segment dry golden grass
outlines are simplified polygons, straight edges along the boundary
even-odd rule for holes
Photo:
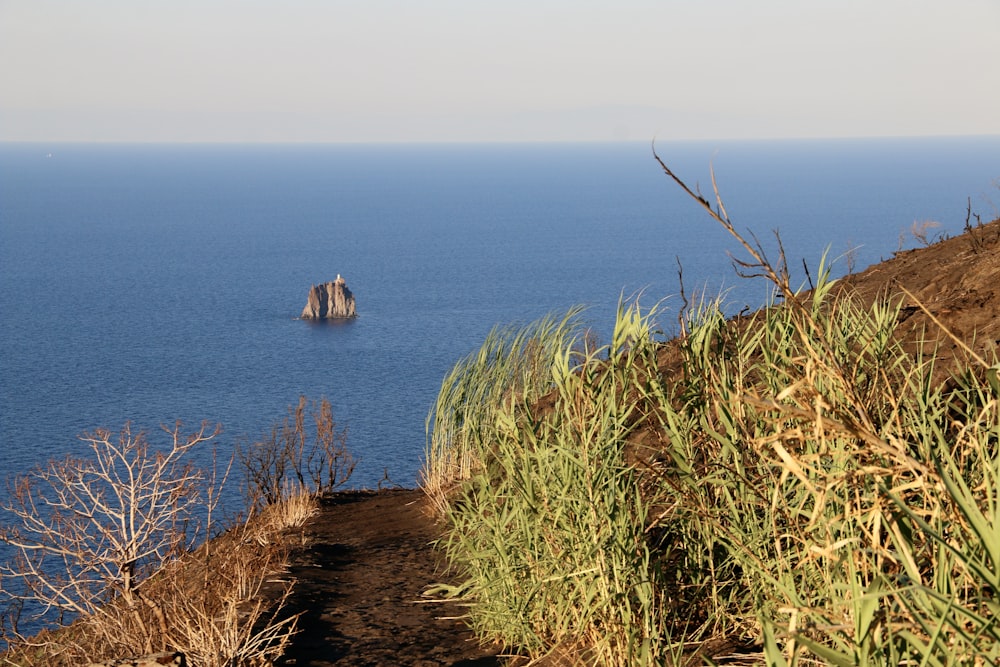
[[[168,448],[153,448],[144,435],[125,427],[117,438],[105,430],[86,437],[93,457],[51,462],[18,479],[7,512],[17,521],[1,534],[17,557],[4,566],[4,593],[14,604],[5,624],[6,664],[68,666],[164,651],[181,652],[196,667],[252,667],[269,663],[281,655],[296,630],[297,616],[286,614],[286,603],[294,583],[286,577],[288,532],[302,527],[316,511],[318,494],[346,481],[354,465],[344,446],[344,431],[335,429],[328,401],[320,404],[315,415],[316,438],[308,443],[303,398],[291,426],[286,419],[281,443],[298,443],[286,451],[271,451],[267,445],[252,450],[263,457],[278,455],[283,473],[260,465],[246,469],[251,484],[277,482],[253,496],[248,518],[195,548],[196,540],[215,533],[214,513],[232,464],[220,476],[191,466],[186,454],[214,436],[203,428],[187,438],[175,427]],[[16,630],[17,612],[26,600],[75,620],[70,625],[25,637]]]
[[[662,163],[663,171],[741,243],[749,258],[735,262],[742,274],[769,279],[779,300],[741,325],[726,321],[720,301],[698,302],[686,310],[671,376],[656,367],[657,350],[637,309],[620,309],[616,331],[634,331],[627,346],[614,343],[598,357],[573,357],[573,342],[533,338],[544,326],[487,341],[479,355],[462,362],[444,385],[434,414],[427,469],[458,472],[452,480],[437,480],[450,528],[444,544],[462,583],[437,590],[469,603],[471,623],[481,636],[536,658],[555,655],[584,664],[655,665],[711,659],[707,646],[753,644],[757,651],[740,659],[773,665],[983,665],[1000,663],[1000,632],[995,621],[1000,580],[1000,364],[965,347],[965,363],[947,384],[935,381],[934,353],[900,345],[900,298],[863,302],[835,286],[824,263],[810,292],[793,290],[783,254],[771,263],[758,242],[738,234],[716,190],[715,204],[689,188]],[[527,349],[526,340],[539,349],[553,349],[531,387],[551,388],[545,406],[510,381],[523,358],[494,351]],[[630,459],[623,452],[640,428],[658,448]],[[469,397],[500,397],[470,404]],[[468,457],[472,467],[450,465]]]

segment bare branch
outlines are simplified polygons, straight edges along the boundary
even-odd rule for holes
[[[330,402],[325,398],[311,404],[303,395],[295,407],[290,407],[284,421],[273,426],[270,433],[262,439],[240,449],[239,455],[247,474],[245,486],[249,504],[258,510],[265,505],[274,505],[297,493],[317,495],[336,489],[347,483],[357,463],[347,447],[347,428],[337,426]],[[313,428],[307,428],[307,411]]]
[[[169,448],[153,450],[144,432],[133,433],[128,423],[116,435],[102,428],[80,436],[90,449],[91,457],[54,460],[12,481],[8,500],[2,507],[14,521],[0,530],[0,539],[14,549],[14,560],[0,566],[0,577],[19,584],[21,590],[5,585],[3,595],[36,601],[43,614],[55,609],[62,615],[100,617],[116,599],[131,608],[138,603],[157,606],[142,596],[143,581],[166,562],[192,546],[198,535],[198,515],[203,509],[203,473],[186,460],[191,449],[213,439],[220,430],[209,431],[206,425],[184,437],[179,422],[172,430],[164,429],[170,436]]]

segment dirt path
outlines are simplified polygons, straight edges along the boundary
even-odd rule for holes
[[[437,567],[439,561],[429,544],[438,535],[424,508],[424,494],[416,490],[397,491],[341,494],[327,500],[320,513],[306,529],[308,546],[294,554],[292,573],[300,582],[293,596],[293,612],[302,612],[299,636],[282,664],[303,667],[357,666],[484,667],[503,664],[492,652],[479,647],[461,621],[441,619],[462,614],[461,607],[419,603],[423,589],[442,578]],[[964,235],[921,249],[897,253],[897,257],[844,280],[869,301],[879,294],[908,289],[900,317],[903,340],[914,348],[913,339],[924,332],[941,345],[932,352],[940,358],[938,370],[943,374],[963,350],[937,327],[936,321],[964,339],[991,364],[1000,348],[1000,219]]]
[[[461,615],[461,607],[420,602],[422,591],[431,583],[440,580],[439,559],[429,543],[438,536],[425,509],[424,493],[413,490],[343,493],[325,500],[319,513],[306,528],[307,546],[293,553],[291,573],[298,581],[292,601],[292,613],[301,612],[300,632],[281,665],[324,667],[338,666],[491,667],[501,664],[492,652],[477,645],[472,634],[460,620],[445,620],[441,617]]]

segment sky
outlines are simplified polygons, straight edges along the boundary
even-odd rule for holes
[[[743,139],[1000,134],[1000,0],[424,0],[0,0],[0,141],[169,142],[482,142]]]

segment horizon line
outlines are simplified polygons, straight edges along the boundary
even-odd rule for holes
[[[1000,132],[996,133],[914,134],[885,135],[799,136],[673,138],[627,139],[579,139],[469,140],[245,140],[157,140],[107,139],[103,140],[83,139],[14,139],[0,138],[0,144],[22,144],[129,145],[210,145],[307,146],[367,146],[434,145],[467,146],[486,145],[496,146],[511,145],[556,145],[605,144],[635,144],[728,142],[732,143],[775,142],[889,140],[975,139],[1000,138]]]

